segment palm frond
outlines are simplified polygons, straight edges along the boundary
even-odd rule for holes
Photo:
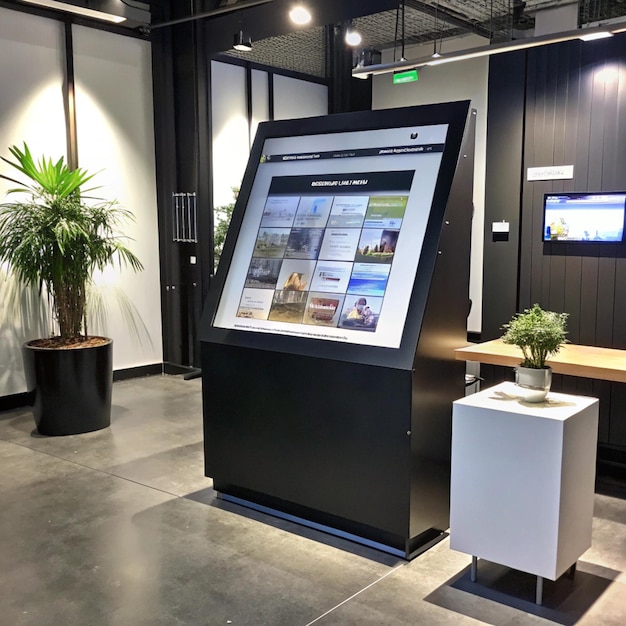
[[[86,288],[95,269],[103,269],[114,262],[137,271],[143,269],[142,264],[126,245],[127,238],[117,234],[122,222],[134,219],[131,212],[119,206],[116,201],[96,199],[86,203],[82,187],[96,175],[81,169],[70,170],[63,158],[56,160],[45,156],[36,161],[25,142],[23,148],[13,146],[8,149],[15,160],[0,158],[28,178],[26,183],[1,175],[22,187],[10,191],[26,193],[26,199],[0,204],[0,260],[6,263],[10,271],[23,283],[45,289],[52,297],[61,335],[66,338],[79,335],[84,318]]]

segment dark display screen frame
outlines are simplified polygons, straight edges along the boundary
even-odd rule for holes
[[[259,125],[239,194],[217,273],[212,282],[205,306],[199,331],[201,341],[305,355],[331,359],[410,369],[413,361],[435,261],[443,218],[459,156],[470,108],[468,101],[444,104],[333,115],[316,118],[264,122]],[[216,326],[214,323],[231,265],[259,166],[264,158],[263,148],[269,138],[302,138],[303,150],[306,150],[306,136],[311,135],[335,134],[436,125],[447,125],[447,132],[419,258],[415,275],[406,277],[410,298],[398,347],[375,346],[324,340],[267,332],[250,332]],[[339,162],[337,172],[342,172]]]

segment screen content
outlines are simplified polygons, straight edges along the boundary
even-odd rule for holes
[[[426,126],[270,139],[265,142],[213,325],[221,328],[286,335],[393,348],[399,348],[445,143],[447,125]]]
[[[545,196],[544,211],[544,241],[560,241],[579,242],[583,241],[598,242],[621,242],[623,239],[626,193],[608,193],[606,194],[557,194]]]

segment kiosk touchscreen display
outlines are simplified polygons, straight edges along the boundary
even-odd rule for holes
[[[448,131],[448,124],[427,125],[314,135],[267,138],[264,143],[212,326],[256,333],[275,333],[291,336],[390,348],[399,348]]]

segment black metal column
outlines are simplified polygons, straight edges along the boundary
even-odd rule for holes
[[[78,165],[77,132],[75,96],[75,84],[73,43],[72,24],[70,20],[64,21],[65,49],[65,77],[63,94],[66,123],[67,163],[71,169],[76,169]]]

